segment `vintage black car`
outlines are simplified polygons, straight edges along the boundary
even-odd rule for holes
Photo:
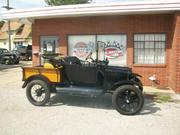
[[[23,89],[27,86],[26,90],[26,94],[28,99],[33,105],[40,106],[45,105],[50,99],[50,93],[55,92],[65,94],[83,96],[97,97],[106,93],[112,93],[112,103],[115,108],[122,114],[128,115],[132,115],[138,113],[142,109],[144,102],[143,93],[143,87],[141,82],[139,78],[140,76],[132,72],[130,68],[126,67],[110,66],[108,64],[108,60],[99,61],[97,60],[92,60],[92,62],[84,61],[79,60],[78,58],[73,56],[61,58],[59,59],[49,58],[49,63],[45,63],[43,67],[42,66],[38,67],[23,67],[23,82],[24,80]],[[90,54],[86,59],[92,59]]]
[[[3,64],[18,64],[19,63],[19,59],[20,59],[18,55],[10,52],[6,49],[2,48],[0,48],[0,63]]]

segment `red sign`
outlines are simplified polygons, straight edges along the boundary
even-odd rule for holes
[[[108,47],[106,48],[105,49],[105,53],[106,57],[111,59],[121,57],[119,56],[123,56],[123,52],[118,48],[114,47]]]

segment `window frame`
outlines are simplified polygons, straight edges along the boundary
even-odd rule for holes
[[[133,33],[133,65],[136,66],[165,66],[167,62],[166,61],[166,57],[167,53],[166,55],[167,45],[167,33],[165,32],[157,33],[159,32],[154,32],[152,33]],[[163,42],[165,44],[164,51],[165,55],[164,53],[164,63],[148,63],[150,64],[146,63],[135,63],[135,48],[136,50],[135,46],[135,42],[142,42],[144,46],[145,44],[145,42],[154,42],[154,48],[153,48],[155,52],[156,47],[155,49],[155,42]],[[145,41],[145,35],[149,35],[147,34],[157,35],[155,34],[160,34],[165,35],[165,41],[152,41],[148,40],[150,41]],[[135,41],[135,35],[144,35],[144,40],[142,41]],[[145,47],[142,48],[145,49]]]

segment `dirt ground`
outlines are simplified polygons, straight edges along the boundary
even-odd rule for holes
[[[30,104],[27,99],[25,94],[25,90],[21,88],[22,84],[22,74],[21,76],[22,70],[18,65],[13,68],[9,67],[8,69],[4,68],[0,68],[0,131],[0,135],[44,135],[88,135],[115,135],[119,134],[126,135],[180,135],[180,103],[176,102],[158,103],[154,102],[151,98],[146,97],[144,107],[140,114],[133,116],[125,116],[120,114],[112,107],[111,100],[111,95],[106,95],[102,97],[96,98],[72,97],[73,96],[52,95],[50,104],[44,107],[36,107]]]

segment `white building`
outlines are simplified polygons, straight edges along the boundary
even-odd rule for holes
[[[27,46],[28,44],[32,45],[31,30],[31,25],[27,24],[24,24],[13,21],[13,22],[10,23],[11,35],[11,49],[15,48],[18,45],[22,45]],[[0,32],[0,48],[5,48],[9,50],[8,32],[8,24],[7,22],[1,27]]]

